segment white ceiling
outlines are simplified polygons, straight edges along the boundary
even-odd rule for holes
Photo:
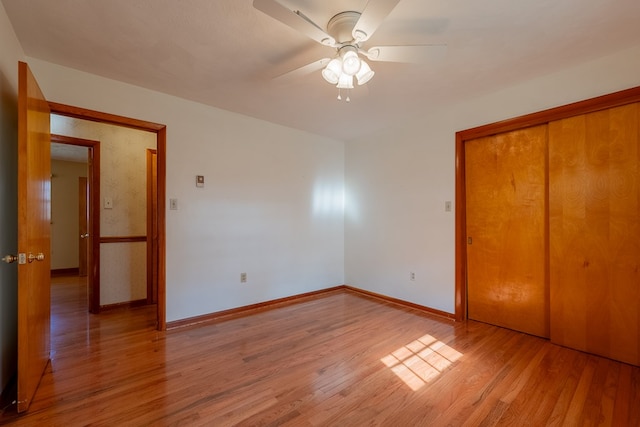
[[[402,0],[369,41],[367,45],[420,44],[448,44],[446,57],[424,65],[371,62],[376,75],[365,87],[357,87],[351,92],[351,103],[336,101],[337,89],[324,81],[319,72],[283,81],[273,81],[273,77],[334,53],[331,48],[320,45],[252,7],[252,0],[1,0],[25,52],[29,56],[310,132],[345,140],[371,133],[443,104],[489,92],[508,85],[640,44],[640,0]],[[345,10],[363,11],[367,0],[279,0],[283,5],[301,12],[323,27],[332,15]]]

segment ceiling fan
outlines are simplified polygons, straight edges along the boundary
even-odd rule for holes
[[[339,89],[338,100],[342,99],[341,89],[347,90],[346,102],[350,101],[349,92],[354,86],[354,77],[359,86],[366,84],[375,74],[362,57],[372,61],[423,63],[434,57],[434,53],[440,52],[447,47],[443,45],[421,45],[375,46],[366,49],[362,46],[369,39],[400,0],[369,0],[363,11],[344,11],[333,16],[326,25],[326,30],[314,22],[298,10],[290,10],[275,0],[254,0],[252,4],[255,8],[321,44],[335,49],[334,58],[324,58],[286,73],[278,77],[307,74],[322,69],[322,75],[325,80]]]

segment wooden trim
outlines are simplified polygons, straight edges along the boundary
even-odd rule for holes
[[[157,273],[158,269],[157,262],[158,245],[157,234],[157,169],[157,149],[147,149],[146,152],[146,215],[147,245],[146,249],[147,269],[147,300],[149,304],[157,303]]]
[[[99,242],[102,243],[119,243],[140,242],[147,242],[147,235],[138,235],[136,236],[110,236],[100,237]]]
[[[99,239],[93,236],[100,236],[100,141],[92,140],[60,135],[51,134],[51,142],[88,147],[88,177],[90,189],[89,196],[89,215],[90,223],[89,227],[90,251],[89,257],[90,271],[88,272],[89,280],[88,294],[89,312],[96,314],[100,312],[100,244]],[[58,113],[52,109],[52,113]]]
[[[56,103],[48,102],[52,113],[65,116],[128,127],[156,133],[157,169],[158,227],[158,293],[157,316],[157,329],[161,331],[166,330],[166,237],[165,222],[166,178],[166,125],[149,122],[72,106]],[[99,194],[96,190],[97,198],[97,210],[99,210]],[[98,236],[100,232],[93,234]],[[98,248],[99,244],[95,238]]]
[[[61,135],[55,134],[51,134],[51,142],[71,145],[82,146],[90,148],[100,144],[100,141],[96,140],[92,140]]]
[[[347,291],[378,300],[382,300],[395,305],[399,305],[403,307],[417,310],[427,314],[434,315],[452,320],[456,320],[454,314],[410,302],[369,291],[347,285],[344,285],[344,289]]]
[[[301,301],[320,297],[329,293],[338,292],[350,292],[366,297],[384,301],[407,308],[417,310],[427,314],[442,317],[453,320],[454,316],[453,314],[394,298],[346,285],[341,285],[333,287],[291,296],[221,311],[169,322],[167,322],[167,330],[171,330],[184,327],[197,326],[205,324],[247,316],[258,312],[285,305],[294,304]]]
[[[456,134],[460,134],[463,141],[479,138],[542,124],[574,116],[593,112],[637,102],[640,102],[640,86],[633,88],[553,108],[512,118],[505,120],[461,131]]]
[[[126,117],[67,105],[48,101],[51,111],[59,115],[93,121],[103,123],[107,123],[156,133],[165,128],[165,125],[155,123]]]
[[[273,308],[296,303],[303,300],[308,300],[334,292],[340,291],[344,291],[346,285],[341,285],[334,287],[305,293],[292,296],[239,307],[198,316],[167,322],[167,330],[191,326],[197,326],[208,323],[242,317]]]
[[[164,127],[157,132],[157,142],[156,146],[157,154],[156,160],[157,186],[156,190],[157,194],[157,229],[158,237],[157,246],[158,250],[157,261],[157,265],[158,269],[157,274],[157,314],[158,330],[163,331],[167,329],[166,318],[166,233],[165,229],[166,189],[166,127]]]
[[[72,276],[78,276],[79,274],[79,270],[78,266],[73,268],[68,268],[52,269],[51,272],[51,277]]]
[[[466,197],[465,174],[465,142],[471,140],[520,129],[543,124],[558,120],[637,102],[640,102],[640,86],[633,88],[577,102],[510,119],[456,132],[455,179],[456,202],[455,227],[455,320],[460,321],[467,319],[467,291],[466,244]]]
[[[128,309],[147,305],[147,299],[140,299],[136,300],[111,304],[104,305],[100,306],[101,312],[122,309]]]

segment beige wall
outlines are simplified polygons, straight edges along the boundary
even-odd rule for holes
[[[100,207],[100,237],[127,236],[146,236],[146,148],[156,148],[156,137],[153,133],[122,127],[53,115],[51,122],[51,133],[100,141],[100,190],[101,194]],[[146,243],[103,243],[100,247],[100,305],[106,305],[146,298]],[[107,197],[112,200],[112,209],[104,208]]]
[[[52,176],[51,185],[51,269],[79,268],[79,249],[78,245],[79,233],[79,177],[87,177],[87,164],[75,162],[58,160],[51,160],[51,167]]]

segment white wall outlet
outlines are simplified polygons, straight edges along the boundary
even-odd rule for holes
[[[242,283],[246,283],[247,281],[247,273],[244,273],[244,272],[240,274],[240,282]]]
[[[410,272],[410,275],[409,276],[411,281],[415,281],[416,276],[415,273],[416,272]]]
[[[176,198],[173,198],[169,199],[169,209],[172,210],[177,210],[178,208],[178,202]]]

